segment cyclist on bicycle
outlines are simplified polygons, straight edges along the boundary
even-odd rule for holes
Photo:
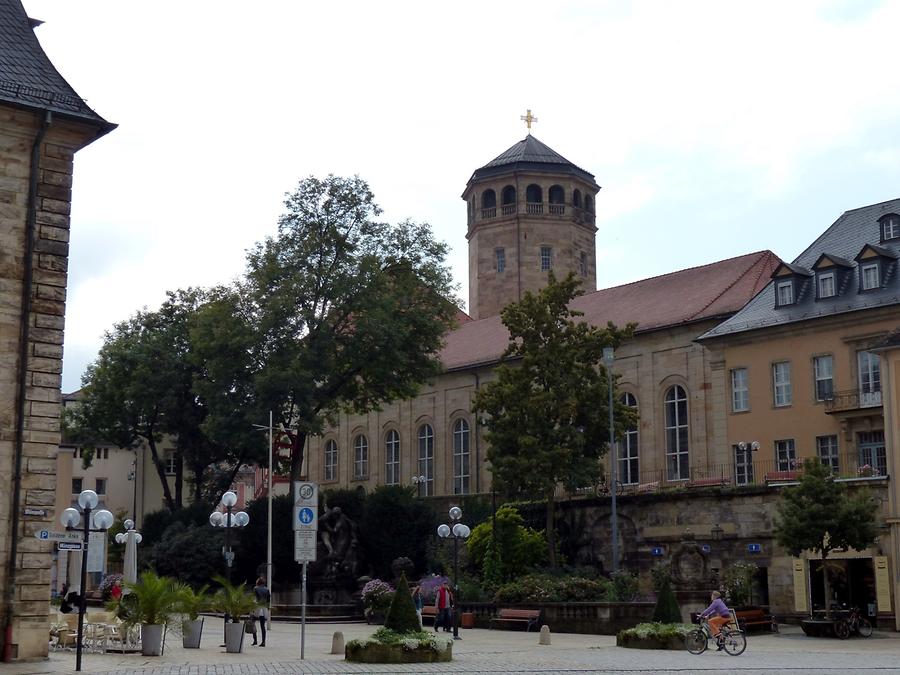
[[[716,639],[718,645],[717,650],[720,651],[724,648],[724,643],[720,637],[721,627],[729,623],[731,619],[730,611],[721,598],[721,593],[718,591],[713,591],[711,595],[711,603],[699,616],[700,621],[707,620],[713,635]]]

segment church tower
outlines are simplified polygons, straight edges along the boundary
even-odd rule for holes
[[[508,304],[521,298],[526,291],[536,291],[545,285],[550,269],[560,279],[572,271],[583,279],[583,288],[587,293],[596,290],[595,197],[600,188],[591,174],[575,165],[530,134],[530,122],[534,120],[528,112],[529,133],[525,138],[473,173],[462,196],[468,206],[469,278],[469,313],[475,320],[498,314]]]

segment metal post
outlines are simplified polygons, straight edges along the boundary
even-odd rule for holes
[[[226,578],[230,586],[231,583],[231,566],[232,562],[230,541],[232,518],[232,507],[226,505],[226,522],[225,545],[226,573]],[[230,617],[226,611],[224,614],[224,625],[226,628]],[[227,630],[223,629],[224,639],[227,645]]]
[[[454,640],[459,640],[459,616],[460,612],[459,599],[458,570],[458,545],[459,537],[455,534],[453,534],[454,548],[454,593],[453,624],[453,636]]]
[[[273,477],[273,414],[271,410],[269,412],[269,443],[268,466],[267,489],[267,570],[266,579],[269,592],[268,613],[268,629],[271,629],[272,585],[272,558],[273,496],[272,491]]]
[[[81,571],[78,627],[77,632],[76,659],[76,671],[81,671],[82,659],[83,629],[86,610],[86,583],[88,547],[90,532],[90,520],[91,508],[84,508],[84,515],[82,561]]]
[[[615,442],[613,399],[613,379],[611,368],[607,367],[607,372],[609,396],[608,404],[609,406],[609,430],[611,461],[611,519],[612,541],[612,568],[614,573],[618,571],[619,558],[618,551],[617,503],[617,450]]]
[[[305,657],[305,628],[306,624],[307,588],[307,570],[308,562],[303,562],[301,596],[301,647],[300,658],[302,661]]]

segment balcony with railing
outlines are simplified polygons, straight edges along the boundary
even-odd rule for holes
[[[882,400],[881,391],[865,391],[857,389],[833,392],[832,397],[825,401],[825,412],[829,414],[853,412],[870,408],[882,407]]]
[[[618,494],[634,495],[673,491],[693,491],[701,489],[718,489],[751,486],[776,486],[797,482],[802,475],[803,458],[771,459],[759,459],[755,452],[747,461],[689,466],[678,472],[661,469],[646,470],[630,474],[621,467],[625,463],[620,461]],[[888,480],[887,463],[884,457],[877,458],[874,465],[868,463],[855,453],[843,453],[819,459],[830,466],[836,479],[845,482],[882,482]],[[592,486],[576,490],[577,495],[607,495],[611,492],[604,480],[597,486]],[[604,460],[604,465],[608,472],[608,460]]]
[[[481,220],[489,220],[499,217],[506,217],[515,216],[518,212],[527,215],[542,215],[546,213],[551,216],[564,217],[568,215],[577,223],[594,225],[596,215],[582,208],[560,203],[550,203],[546,205],[542,202],[525,202],[522,207],[516,203],[498,206],[482,207],[479,211]],[[475,214],[470,212],[469,219],[471,225],[474,221]]]
[[[497,207],[490,207],[488,208],[482,208],[481,215],[482,219],[487,219],[496,217],[497,213]]]
[[[565,204],[555,204],[551,203],[549,206],[549,213],[552,215],[565,215]]]
[[[526,208],[525,212],[529,215],[542,215],[544,211],[543,207],[543,203],[537,202],[526,202]]]

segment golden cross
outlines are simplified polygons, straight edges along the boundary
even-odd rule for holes
[[[529,136],[531,132],[531,126],[533,122],[537,122],[538,118],[533,115],[531,109],[527,109],[526,115],[520,117],[521,120],[525,121],[528,129]]]

